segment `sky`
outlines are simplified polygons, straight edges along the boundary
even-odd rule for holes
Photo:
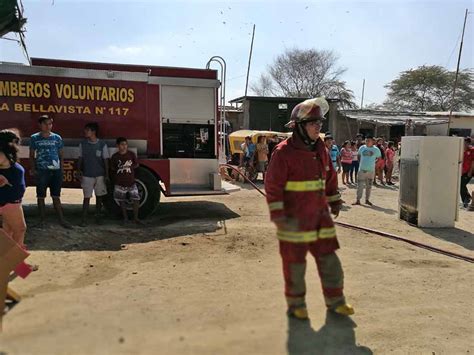
[[[249,53],[253,24],[256,28],[249,83],[255,82],[280,53],[293,48],[306,49],[333,50],[339,58],[337,64],[347,69],[342,78],[354,92],[357,104],[361,104],[362,80],[366,79],[364,104],[382,103],[386,95],[385,85],[397,77],[400,72],[423,65],[440,65],[454,71],[456,67],[465,9],[469,10],[460,68],[474,68],[473,47],[474,42],[473,1],[456,0],[430,1],[395,0],[391,1],[282,1],[276,0],[242,1],[136,1],[114,0],[89,1],[85,0],[23,0],[27,22],[26,43],[30,57],[58,58],[72,60],[204,68],[210,57],[216,55],[222,56],[227,64],[226,100],[244,95]],[[26,63],[25,56],[16,42],[0,39],[0,61]],[[16,38],[12,33],[5,37]]]

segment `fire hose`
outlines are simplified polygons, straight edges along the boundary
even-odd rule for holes
[[[407,243],[417,247],[421,248],[437,253],[450,257],[465,261],[467,262],[474,263],[474,258],[463,255],[445,250],[422,243],[418,242],[393,234],[384,232],[370,228],[354,225],[349,223],[339,222],[335,222],[335,224],[345,228],[361,231],[384,237],[390,239],[399,241]],[[252,187],[258,191],[262,196],[266,197],[265,192],[260,189],[257,185],[250,180],[239,170],[234,166],[227,164],[222,164],[219,166],[229,168],[236,172],[241,176],[248,182],[250,183]]]

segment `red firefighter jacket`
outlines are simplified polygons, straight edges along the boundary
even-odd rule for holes
[[[337,175],[323,141],[318,138],[315,151],[310,151],[295,132],[292,137],[280,143],[274,150],[266,176],[265,185],[271,220],[275,222],[280,222],[277,235],[280,240],[297,243],[318,241],[321,253],[330,253],[339,247],[337,242],[334,224],[330,215],[329,206],[343,203],[338,190]]]

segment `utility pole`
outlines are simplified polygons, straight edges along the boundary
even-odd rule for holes
[[[253,30],[251,44],[249,57],[247,74],[246,81],[245,92],[245,96],[247,96],[248,86],[249,76],[251,61],[252,56],[254,39],[255,31],[255,23],[253,26]]]
[[[458,79],[460,64],[461,56],[462,52],[464,35],[468,12],[468,9],[465,10],[465,15],[463,27],[461,40],[458,58],[454,85],[453,88],[451,103],[450,109],[449,116],[447,131],[447,135],[449,135],[450,128],[452,120],[452,115],[455,97],[456,89],[457,89]]]
[[[363,80],[362,94],[361,101],[360,109],[362,110],[363,108],[364,95],[365,87],[365,77]]]

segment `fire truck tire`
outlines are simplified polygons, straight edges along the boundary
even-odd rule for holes
[[[139,166],[135,171],[135,181],[140,194],[140,199],[139,218],[145,218],[153,213],[157,208],[159,204],[161,195],[161,191],[158,178],[151,172],[147,169]],[[109,188],[110,193],[108,194],[104,204],[109,212],[114,215],[121,216],[120,203],[113,198],[113,184]],[[132,205],[131,201],[127,201],[127,207],[131,218],[132,209]]]
[[[161,191],[159,183],[159,180],[152,172],[145,168],[139,167],[136,171],[136,183],[141,196],[139,214],[140,218],[144,218],[154,213],[158,206],[160,201],[161,195]]]

